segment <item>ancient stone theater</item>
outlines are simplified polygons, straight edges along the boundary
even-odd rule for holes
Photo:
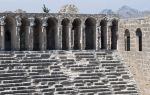
[[[149,63],[150,59],[150,43],[149,45],[150,39],[150,17],[143,18],[129,19],[121,19],[116,15],[92,14],[64,13],[62,13],[68,9],[62,9],[60,13],[0,13],[0,82],[0,95],[149,95],[150,91],[150,67]],[[69,5],[71,7],[73,6]]]

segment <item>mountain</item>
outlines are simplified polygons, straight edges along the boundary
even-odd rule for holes
[[[105,9],[100,12],[103,14],[108,14],[106,15],[110,14],[114,14],[114,13],[120,16],[120,18],[134,18],[139,17],[150,16],[150,11],[140,11],[136,9],[132,8],[128,6],[123,6],[120,8],[115,12],[114,12],[110,9]]]
[[[123,6],[117,11],[117,15],[118,13],[121,17],[125,18],[138,17],[142,16],[142,12],[141,12],[136,9],[131,8],[128,6]]]
[[[115,14],[115,12],[110,9],[104,9],[104,11],[103,9],[101,13],[103,14],[112,15],[110,14]]]

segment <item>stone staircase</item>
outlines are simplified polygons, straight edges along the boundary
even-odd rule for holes
[[[99,51],[15,51],[9,52],[1,51],[0,54],[0,95],[138,95],[137,89],[134,81],[131,75],[126,66],[121,62],[117,56],[115,56],[113,52]]]

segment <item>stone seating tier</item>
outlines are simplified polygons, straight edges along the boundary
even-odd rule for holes
[[[115,95],[139,95],[134,81],[128,70],[124,63],[113,55],[113,52],[109,53],[102,51],[46,51],[10,51],[6,52],[1,51],[0,54],[0,95]]]

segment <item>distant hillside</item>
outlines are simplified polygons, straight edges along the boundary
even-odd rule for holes
[[[105,9],[100,12],[103,14],[109,14],[107,15],[111,14],[115,14],[113,13],[120,15],[121,18],[133,18],[138,17],[149,16],[150,15],[150,11],[140,11],[136,9],[132,8],[128,6],[123,6],[120,8],[115,12],[113,10],[109,9]]]

